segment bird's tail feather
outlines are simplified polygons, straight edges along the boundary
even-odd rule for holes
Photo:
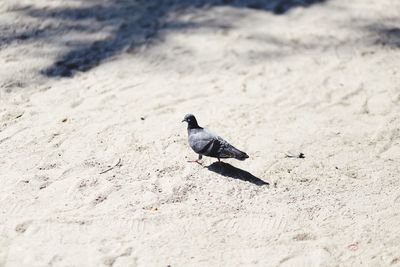
[[[240,151],[241,150],[234,148],[236,147],[232,147],[231,150],[232,153],[234,158],[242,161],[248,158],[250,157],[245,153],[246,152]]]

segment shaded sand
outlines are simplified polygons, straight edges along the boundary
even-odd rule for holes
[[[400,80],[399,76],[400,56],[400,2],[392,0],[334,0],[302,6],[295,5],[293,1],[270,1],[264,7],[257,2],[224,1],[226,3],[173,1],[162,5],[155,1],[87,1],[3,0],[0,9],[0,176],[0,266],[359,266],[395,266],[400,264]],[[185,162],[196,157],[187,145],[185,124],[179,123],[188,112],[196,114],[200,124],[209,127],[250,155],[250,159],[243,162],[232,160],[217,165],[213,159],[205,159],[205,167]],[[286,157],[302,153],[304,158]]]

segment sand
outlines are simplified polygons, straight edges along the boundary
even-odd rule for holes
[[[400,53],[400,2],[393,0],[333,0],[296,6],[295,1],[268,1],[264,7],[257,1],[166,1],[90,1],[2,0],[0,11],[0,266],[337,266],[400,266]],[[186,124],[180,122],[186,113],[194,113],[200,124],[210,128],[251,156],[247,161],[225,160],[223,164],[216,164],[215,159],[205,158],[203,166],[185,161],[198,158],[187,144]]]

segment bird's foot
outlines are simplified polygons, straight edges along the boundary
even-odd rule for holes
[[[186,162],[191,163],[196,163],[202,166],[204,164],[199,160],[189,160]]]

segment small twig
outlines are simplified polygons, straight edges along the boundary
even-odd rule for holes
[[[118,162],[113,166],[99,173],[102,174],[103,174],[111,170],[120,165],[121,161],[121,158],[119,158]]]
[[[285,153],[285,157],[288,158],[305,158],[305,155],[303,153],[295,154],[297,155]]]

